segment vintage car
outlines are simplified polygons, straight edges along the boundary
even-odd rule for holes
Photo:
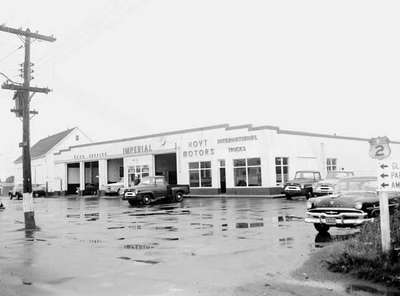
[[[189,185],[168,184],[164,176],[150,176],[144,177],[140,180],[140,183],[131,188],[125,190],[124,197],[123,199],[127,200],[131,204],[129,205],[134,205],[139,202],[145,205],[149,205],[149,204],[158,200],[165,199],[170,200],[176,202],[180,202],[184,199],[184,194],[188,194],[190,191]]]
[[[22,199],[23,195],[23,188],[22,184],[18,184],[13,187],[12,191],[11,191],[8,193],[10,200],[14,198],[21,199]],[[41,184],[33,184],[32,187],[32,194],[35,198],[36,197],[46,196],[46,186]]]
[[[319,171],[297,171],[295,175],[294,179],[288,181],[284,186],[283,191],[287,199],[291,199],[293,195],[294,196],[299,196],[303,195],[308,199],[313,196],[313,187],[317,182],[321,180],[321,175]]]
[[[331,194],[333,194],[335,185],[336,185],[341,178],[351,177],[354,176],[354,172],[350,171],[329,171],[325,179],[320,181],[316,183],[313,189],[313,192],[314,196],[321,196]]]
[[[117,182],[113,183],[110,183],[101,187],[101,189],[104,193],[106,195],[122,195],[124,192],[124,180],[122,177],[121,180]]]
[[[336,185],[334,194],[310,199],[307,203],[307,209],[305,222],[314,224],[315,229],[319,232],[327,232],[330,227],[353,227],[358,226],[370,220],[379,215],[379,198],[377,194],[377,177],[349,177],[340,179]],[[389,193],[389,205],[390,211],[398,207],[399,195],[395,193]]]

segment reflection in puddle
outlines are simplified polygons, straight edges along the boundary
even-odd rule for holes
[[[321,248],[327,245],[333,241],[340,241],[347,240],[357,235],[357,233],[346,233],[342,234],[332,235],[328,232],[318,232],[316,236],[315,237],[315,247],[317,248]]]
[[[382,291],[377,289],[373,287],[363,285],[359,285],[353,284],[355,285],[351,285],[346,288],[346,292],[349,294],[357,293],[358,294],[357,292],[363,292],[375,295],[394,296],[400,296],[400,292],[396,291]]]
[[[279,238],[279,244],[282,246],[284,246],[288,248],[292,248],[294,240],[293,237],[287,237],[285,238]]]
[[[137,250],[150,249],[155,248],[153,247],[159,244],[157,243],[150,243],[148,244],[127,244],[122,247],[125,249],[132,249]]]

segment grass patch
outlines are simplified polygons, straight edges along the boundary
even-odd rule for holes
[[[391,217],[391,221],[390,226],[391,230],[392,250],[388,255],[383,254],[381,250],[380,221],[377,219],[373,222],[365,224],[361,228],[361,232],[354,237],[335,246],[341,250],[336,250],[332,256],[326,260],[329,270],[335,272],[349,273],[360,278],[384,283],[398,287],[400,287],[400,258],[399,254],[400,242],[400,212],[396,211]]]

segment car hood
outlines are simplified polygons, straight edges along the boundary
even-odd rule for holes
[[[335,178],[330,178],[322,180],[317,183],[319,185],[323,184],[336,185],[338,183],[339,179]]]
[[[346,192],[342,193],[315,198],[313,201],[314,207],[340,207],[353,208],[356,202],[371,203],[378,202],[379,199],[376,193],[372,192]]]
[[[288,181],[287,184],[300,184],[313,183],[314,181],[313,179],[303,178],[299,178],[297,179],[293,179]]]

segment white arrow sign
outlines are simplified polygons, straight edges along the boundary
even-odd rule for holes
[[[378,191],[384,191],[388,192],[391,191],[400,192],[400,162],[398,162],[389,158],[378,162]]]

